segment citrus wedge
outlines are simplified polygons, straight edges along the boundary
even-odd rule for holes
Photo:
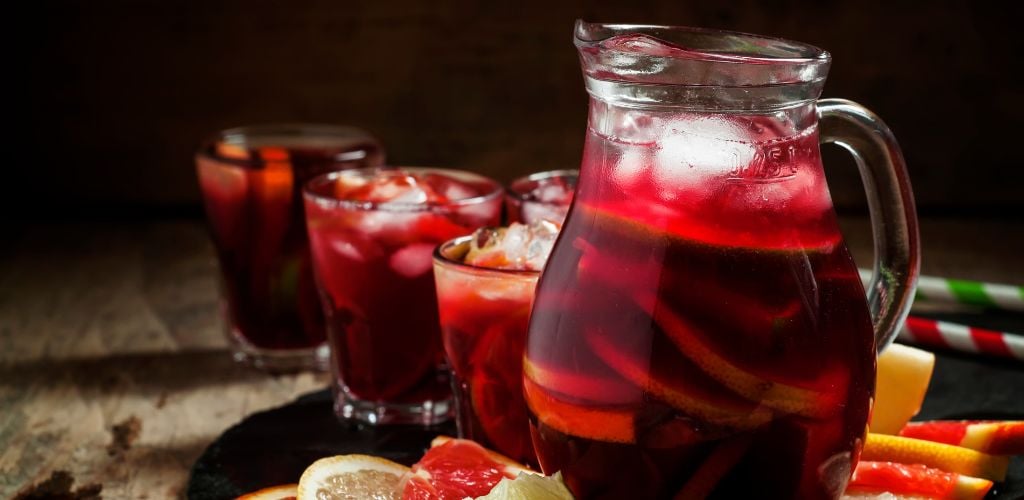
[[[686,359],[673,360],[669,363],[659,359],[649,360],[645,363],[633,358],[610,338],[597,330],[587,331],[586,340],[595,354],[625,378],[659,399],[691,416],[707,422],[743,429],[758,427],[771,420],[772,412],[768,409],[732,395],[727,390],[715,391],[719,385],[690,364]],[[671,355],[671,352],[660,352],[653,347],[651,356]],[[661,373],[658,368],[668,368],[672,370],[671,374]]]
[[[974,421],[932,421],[909,423],[898,433],[901,436],[960,446],[995,455],[1019,455],[1024,454],[1024,421],[1004,421],[996,422]]]
[[[875,401],[869,425],[871,432],[883,434],[897,434],[920,409],[934,368],[935,357],[932,353],[900,344],[892,344],[878,356]]]
[[[638,403],[642,400],[642,391],[635,385],[618,377],[610,376],[599,376],[588,374],[577,374],[566,371],[548,367],[541,363],[533,362],[528,358],[524,358],[523,365],[524,376],[532,381],[537,385],[551,392],[556,392],[577,400],[591,402],[599,402],[610,405],[622,405]]]
[[[474,498],[485,495],[503,478],[513,478],[529,469],[495,452],[486,449],[473,441],[440,436],[433,441],[430,449],[412,468],[405,478],[400,498],[407,500],[460,500],[467,497]]]
[[[297,498],[297,484],[289,484],[285,485],[281,485],[265,488],[240,496],[235,500],[288,500]]]
[[[763,378],[743,369],[721,355],[705,343],[695,327],[654,294],[643,294],[635,301],[647,311],[662,330],[675,344],[681,352],[704,372],[736,393],[754,402],[780,411],[815,418],[826,418],[838,411],[846,394],[845,386],[822,391],[799,387]]]
[[[992,481],[954,473],[947,472],[917,464],[905,464],[889,462],[861,461],[856,468],[846,490],[846,495],[854,495],[888,493],[895,495],[917,497],[939,500],[981,500],[993,486]]]
[[[535,474],[520,473],[515,479],[504,478],[485,496],[476,498],[479,500],[573,500],[573,496],[562,481],[560,473],[556,473],[552,476],[543,476]]]
[[[600,441],[623,443],[635,443],[635,438],[634,412],[626,410],[616,410],[585,406],[566,402],[554,397],[530,379],[524,379],[524,395],[528,406],[540,422],[564,434]]]
[[[679,499],[706,498],[731,469],[741,460],[751,444],[751,438],[748,434],[724,442],[713,451],[684,485],[674,498]]]
[[[860,458],[866,461],[886,461],[907,464],[919,464],[944,471],[996,481],[1001,481],[1005,479],[1009,461],[1008,457],[991,455],[962,447],[911,438],[869,433]]]
[[[305,470],[300,479],[297,490],[297,500],[325,500],[359,498],[371,498],[384,500],[402,498],[400,484],[402,479],[408,472],[410,468],[379,457],[353,454],[324,458],[316,461]]]

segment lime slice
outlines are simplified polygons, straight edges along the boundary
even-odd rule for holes
[[[562,481],[560,473],[550,476],[544,476],[528,473],[520,473],[514,480],[502,479],[487,495],[477,498],[477,500],[573,500],[573,496]]]

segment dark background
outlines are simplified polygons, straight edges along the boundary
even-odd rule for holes
[[[201,138],[219,129],[254,122],[303,121],[353,124],[366,128],[385,142],[391,163],[466,167],[506,180],[531,171],[578,166],[586,118],[585,98],[571,35],[573,20],[680,24],[739,30],[796,39],[827,48],[835,57],[825,95],[854,99],[884,116],[903,146],[921,213],[1012,217],[1024,207],[1020,153],[1024,96],[1019,80],[1024,52],[1018,33],[1022,9],[951,0],[915,3],[877,2],[745,1],[726,3],[668,0],[640,3],[625,1],[424,2],[418,1],[95,0],[34,2],[7,19],[8,28],[27,35],[10,35],[7,80],[22,87],[8,95],[13,142],[0,194],[9,218],[185,214],[201,214],[191,155]],[[863,194],[852,163],[839,152],[827,151],[826,164],[837,206],[846,213],[863,211]]]

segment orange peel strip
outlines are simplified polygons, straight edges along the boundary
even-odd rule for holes
[[[780,411],[815,418],[826,418],[836,413],[841,405],[841,394],[802,388],[769,380],[753,374],[733,364],[704,343],[696,334],[694,327],[676,313],[660,299],[652,294],[638,298],[637,303],[651,314],[654,320],[684,355],[710,376],[738,394],[750,400]]]
[[[669,384],[652,375],[649,367],[641,366],[629,356],[621,353],[614,345],[598,332],[591,331],[586,334],[587,341],[595,354],[609,366],[625,378],[670,405],[688,414],[708,422],[740,429],[749,429],[759,427],[771,420],[773,413],[768,408],[755,405],[743,400],[733,401],[713,401],[694,388]]]
[[[905,464],[889,462],[862,461],[858,463],[845,493],[879,494],[887,492],[895,495],[918,496],[936,499],[961,500],[981,500],[993,486],[992,481],[955,473],[947,472],[917,464]]]
[[[991,455],[963,447],[904,437],[869,433],[860,460],[871,461],[888,461],[909,464],[920,464],[948,472],[977,477],[999,482],[1005,479],[1009,461],[1009,457]]]
[[[551,428],[567,435],[602,441],[631,444],[636,440],[635,432],[634,411],[589,408],[561,401],[553,397],[529,379],[524,379],[524,395],[528,406],[539,421]]]

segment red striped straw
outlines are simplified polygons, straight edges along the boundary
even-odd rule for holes
[[[981,353],[1024,361],[1024,336],[1006,332],[1002,332],[948,322],[911,316],[906,319],[904,328],[900,332],[898,338],[904,341],[918,343],[926,346],[946,348],[971,353]]]

